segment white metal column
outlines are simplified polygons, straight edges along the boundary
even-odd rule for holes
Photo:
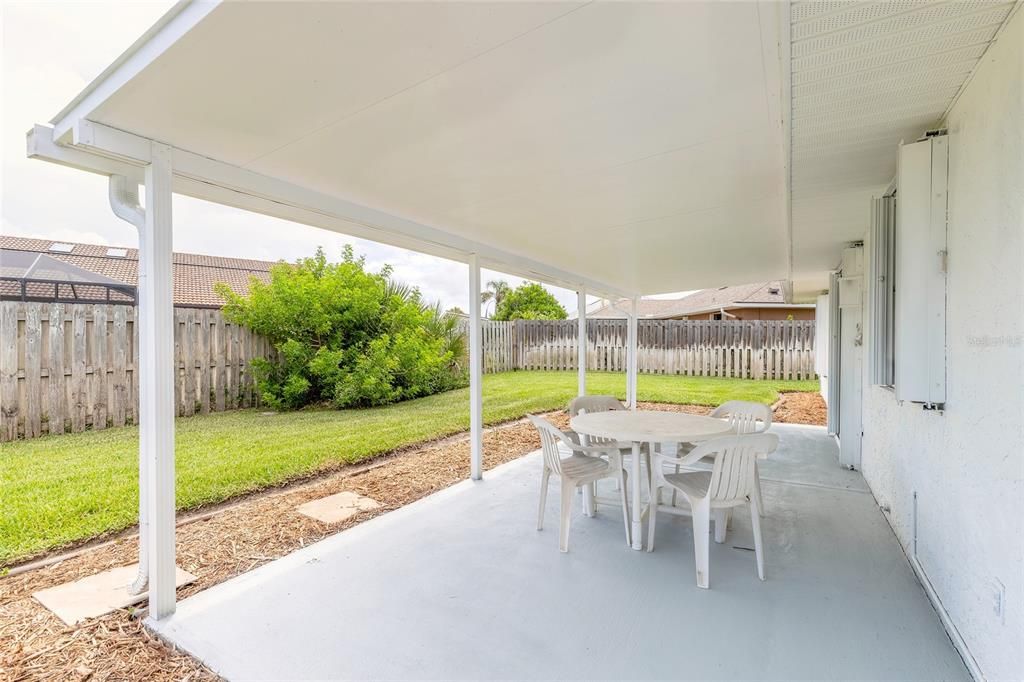
[[[578,379],[578,396],[586,396],[587,345],[588,341],[587,334],[586,307],[586,293],[582,286],[578,292],[578,328],[577,351]]]
[[[140,396],[140,459],[145,460],[148,510],[149,590],[149,615],[159,620],[175,611],[175,506],[173,316],[172,243],[172,149],[154,142],[151,147],[151,161],[145,170],[145,224],[140,236],[139,251],[140,271],[138,307],[140,312],[139,386]]]
[[[627,342],[628,346],[627,355],[627,403],[629,408],[635,409],[637,404],[638,347],[638,327],[639,297],[634,297],[631,301],[630,313],[628,323]]]
[[[632,448],[630,485],[631,505],[631,548],[638,551],[643,549],[642,533],[641,479],[641,444],[633,441]],[[638,324],[639,302],[638,297],[633,297],[631,301],[627,335],[627,403],[629,408],[635,410],[637,406],[638,344]]]
[[[482,326],[480,310],[481,306],[481,279],[479,257],[475,253],[469,257],[469,354],[470,376],[470,410],[471,478],[479,481],[482,477],[483,464],[482,455]]]

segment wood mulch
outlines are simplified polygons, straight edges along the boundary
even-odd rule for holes
[[[251,497],[210,516],[178,526],[176,539],[178,565],[198,577],[195,582],[178,590],[178,598],[182,599],[382,513],[393,510],[469,477],[469,440],[464,436],[431,443],[381,460],[370,467],[350,466],[295,487]],[[137,536],[128,536],[49,566],[0,579],[0,680],[214,680],[218,677],[189,656],[168,647],[147,632],[129,610],[122,610],[69,627],[31,597],[33,592],[137,561]],[[490,469],[541,447],[535,428],[527,422],[519,422],[484,432],[485,469]],[[300,504],[348,489],[376,500],[382,505],[330,526],[300,514],[294,509]],[[568,416],[561,412],[551,417],[565,429]]]
[[[774,409],[774,419],[779,422],[822,426],[826,426],[827,408],[825,401],[819,393],[803,392],[791,392],[789,393],[782,393],[780,399]]]
[[[469,441],[464,435],[414,447],[365,465],[348,466],[294,486],[254,496],[178,525],[176,536],[177,564],[197,577],[195,582],[178,590],[180,600],[338,532],[466,479],[469,474]],[[69,627],[31,597],[33,592],[137,561],[137,536],[132,534],[44,567],[0,578],[0,680],[19,682],[30,680],[216,680],[218,676],[191,657],[168,646],[147,632],[131,609],[125,609]],[[528,422],[520,421],[484,432],[485,469],[493,468],[541,447],[536,431]],[[364,511],[337,524],[326,524],[297,513],[297,505],[344,490],[353,491],[382,503],[378,509]],[[811,401],[791,398],[798,394],[785,394],[779,421],[808,417]],[[711,410],[705,407],[640,403],[643,408],[706,414]],[[562,428],[568,428],[568,418],[564,411],[547,415]]]

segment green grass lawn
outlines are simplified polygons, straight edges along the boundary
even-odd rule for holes
[[[216,502],[345,463],[354,463],[404,446],[468,430],[469,422],[467,388],[386,407],[362,410],[315,410],[269,415],[251,409],[177,419],[176,428],[177,508],[188,509]],[[137,520],[137,428],[123,428],[55,436],[4,444],[0,453],[0,567],[63,545],[132,526]],[[490,424],[513,420],[528,413],[563,408],[576,391],[575,372],[519,372],[484,376],[484,418]],[[813,391],[818,389],[817,381],[783,382],[640,375],[638,389],[639,400],[715,405],[731,398],[773,403],[781,390]],[[587,392],[625,395],[624,374],[590,373]]]

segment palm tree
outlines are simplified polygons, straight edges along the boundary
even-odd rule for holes
[[[505,280],[493,280],[486,283],[486,291],[481,293],[481,302],[485,307],[485,313],[487,302],[493,302],[493,310],[495,313],[507,295],[511,291],[511,287]]]

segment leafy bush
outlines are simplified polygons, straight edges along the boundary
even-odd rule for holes
[[[515,289],[510,291],[505,291],[496,307],[495,313],[492,319],[502,321],[521,319],[534,319],[561,320],[567,318],[567,312],[557,299],[540,284],[531,282],[525,282]]]
[[[314,255],[291,264],[281,263],[271,268],[269,284],[252,277],[248,296],[240,296],[224,284],[217,284],[217,291],[225,300],[224,313],[228,320],[245,326],[268,339],[278,351],[276,359],[252,361],[264,404],[280,409],[295,409],[311,404],[328,402],[339,408],[381,405],[465,386],[465,339],[455,316],[445,314],[440,306],[424,304],[419,291],[394,281],[389,266],[378,273],[366,272],[364,257],[356,258],[350,245],[345,247],[341,263],[329,263],[321,248]]]

